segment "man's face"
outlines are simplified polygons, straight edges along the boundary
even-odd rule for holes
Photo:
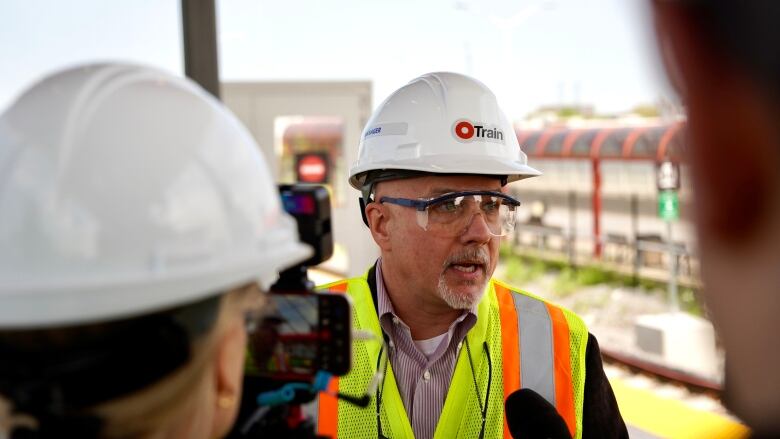
[[[397,273],[404,281],[410,294],[420,294],[422,299],[430,303],[447,304],[450,308],[467,309],[479,302],[497,263],[500,239],[491,233],[483,215],[475,212],[464,227],[452,234],[437,233],[430,229],[426,231],[418,223],[416,209],[385,203],[380,206],[388,214],[387,233],[387,243],[382,244],[383,270]],[[479,176],[428,176],[383,182],[378,185],[375,200],[384,196],[415,199],[428,199],[448,193],[463,191],[489,191],[502,192],[499,179]]]

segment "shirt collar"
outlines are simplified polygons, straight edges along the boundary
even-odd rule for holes
[[[386,319],[397,317],[387,291],[387,289],[383,279],[382,270],[382,260],[381,257],[377,260],[376,267],[377,306],[378,315],[380,322]],[[473,315],[475,320],[477,317],[478,303],[473,305],[470,309],[466,310],[458,317],[454,323],[460,323],[469,315]],[[384,318],[387,314],[391,317]]]

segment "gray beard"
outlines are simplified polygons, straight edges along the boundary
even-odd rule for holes
[[[487,280],[480,282],[473,282],[469,284],[473,285],[478,283],[482,284],[477,293],[473,295],[465,294],[458,294],[449,287],[446,282],[444,272],[440,276],[437,288],[438,295],[453,309],[470,309],[480,301],[484,293]]]
[[[457,254],[449,256],[443,264],[437,288],[438,295],[453,309],[470,309],[480,301],[483,295],[487,281],[492,273],[487,273],[488,264],[490,260],[486,247],[475,247],[470,247],[465,249]],[[445,272],[451,264],[467,260],[476,260],[484,265],[486,279],[481,282],[476,281],[465,283],[469,286],[481,284],[478,292],[472,296],[465,294],[458,294],[448,287],[445,278]]]

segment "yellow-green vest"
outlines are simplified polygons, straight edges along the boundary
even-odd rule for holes
[[[580,318],[573,313],[525,292],[515,290],[500,281],[490,279],[486,293],[478,306],[477,322],[467,335],[470,346],[481,346],[487,341],[492,367],[492,375],[485,429],[485,438],[511,438],[504,417],[504,401],[513,392],[521,388],[532,388],[554,405],[566,422],[575,439],[581,438],[585,372],[585,354],[588,332]],[[369,286],[365,276],[324,285],[320,289],[349,294],[354,307],[353,320],[354,329],[371,331],[375,336],[374,341],[354,341],[353,346],[352,369],[347,375],[333,380],[328,392],[332,395],[338,392],[358,396],[364,394],[377,370],[382,334]],[[470,349],[480,391],[476,392],[466,350],[462,349],[459,354],[442,411],[433,438],[478,438],[482,422],[477,393],[484,397],[488,384],[488,360],[482,349]],[[321,392],[318,401],[318,434],[326,436],[344,438],[377,438],[376,402],[373,397],[369,408],[360,408]],[[382,434],[391,439],[413,438],[414,434],[400,395],[391,365],[388,362],[382,390],[381,416]]]

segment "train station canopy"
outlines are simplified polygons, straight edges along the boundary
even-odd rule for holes
[[[671,124],[642,126],[620,127],[582,128],[556,127],[537,130],[516,129],[516,134],[522,149],[532,158],[590,159],[660,161],[666,160],[681,161],[685,144],[685,122],[677,122]]]

